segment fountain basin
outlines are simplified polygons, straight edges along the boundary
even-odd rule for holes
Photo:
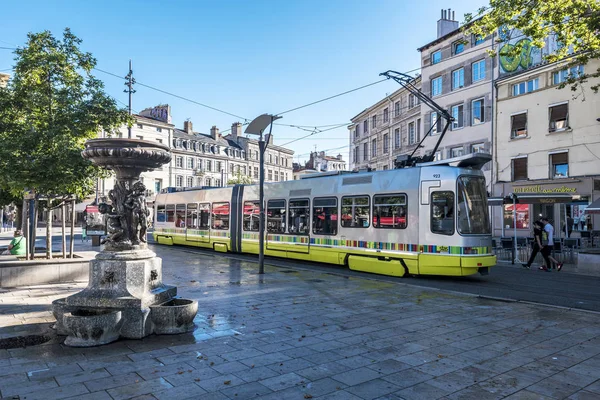
[[[76,347],[91,347],[110,343],[119,339],[121,327],[123,323],[122,315],[121,311],[115,310],[106,310],[98,309],[94,310],[88,309],[78,309],[73,311],[64,313],[63,318],[63,324],[68,332],[68,336],[65,341],[65,345]]]
[[[64,319],[63,318],[65,313],[66,313],[71,309],[66,303],[66,298],[63,298],[52,301],[52,308],[53,316],[55,317],[56,321],[52,328],[55,329],[58,335],[69,335],[69,332],[63,323]]]
[[[193,321],[198,310],[198,302],[194,300],[176,298],[161,304],[150,306],[150,315],[154,328],[154,334],[177,334],[194,331],[194,323]]]

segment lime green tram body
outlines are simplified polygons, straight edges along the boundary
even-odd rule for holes
[[[327,174],[305,179],[265,184],[266,228],[264,253],[269,256],[342,265],[351,269],[392,276],[419,275],[463,276],[487,272],[497,261],[492,253],[489,217],[484,177],[480,169],[482,162],[472,161],[482,156],[465,156],[443,162],[428,163],[414,168],[354,173]],[[161,244],[194,246],[222,252],[258,254],[259,185],[237,185],[223,188],[166,189],[156,196],[154,240]]]

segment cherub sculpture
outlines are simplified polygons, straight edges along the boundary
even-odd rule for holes
[[[121,225],[121,219],[119,215],[115,213],[112,206],[108,204],[104,203],[100,203],[98,207],[101,214],[107,214],[108,223],[107,221],[109,235],[104,239],[102,240],[102,244],[108,243],[113,245],[123,240],[125,232]]]
[[[140,241],[145,243],[147,241],[146,236],[147,232],[149,212],[146,205],[145,198],[146,187],[142,182],[138,181],[132,187],[130,192],[127,196],[124,203],[125,208],[131,210],[132,216],[132,224],[133,232],[135,232],[135,240]]]

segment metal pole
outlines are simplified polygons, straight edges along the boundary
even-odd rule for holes
[[[35,209],[35,200],[31,199],[29,201],[29,247],[30,259],[34,260],[35,246],[35,224],[36,220]]]
[[[565,202],[564,207],[564,217],[565,215],[564,224],[565,234],[565,238],[569,238],[568,229],[569,228],[568,224],[567,209],[567,205]]]
[[[516,196],[513,195],[513,217],[514,237],[514,255],[513,259],[512,264],[516,264],[514,263],[517,262],[518,258],[517,237],[516,218]]]
[[[125,78],[128,81],[124,83],[127,87],[127,89],[123,91],[128,94],[129,102],[128,107],[128,111],[129,115],[132,115],[132,94],[136,92],[133,88],[133,84],[135,84],[136,83],[134,77],[133,79],[132,62],[133,61],[129,60],[129,71]],[[129,125],[128,130],[128,138],[131,139],[132,137],[131,128]]]
[[[260,134],[259,145],[259,153],[260,151],[259,160],[259,229],[259,274],[264,274],[264,203],[264,155],[265,143],[263,139],[263,135],[262,130]]]

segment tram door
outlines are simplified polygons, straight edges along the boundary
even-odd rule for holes
[[[202,203],[198,204],[194,203],[187,203],[186,222],[186,240],[195,242],[208,243],[210,239],[209,223],[210,207],[208,203]]]
[[[290,199],[289,202],[287,221],[288,221],[288,235],[282,235],[282,240],[286,243],[285,245],[289,253],[301,253],[308,254],[310,249],[310,201],[307,197],[302,199]]]

